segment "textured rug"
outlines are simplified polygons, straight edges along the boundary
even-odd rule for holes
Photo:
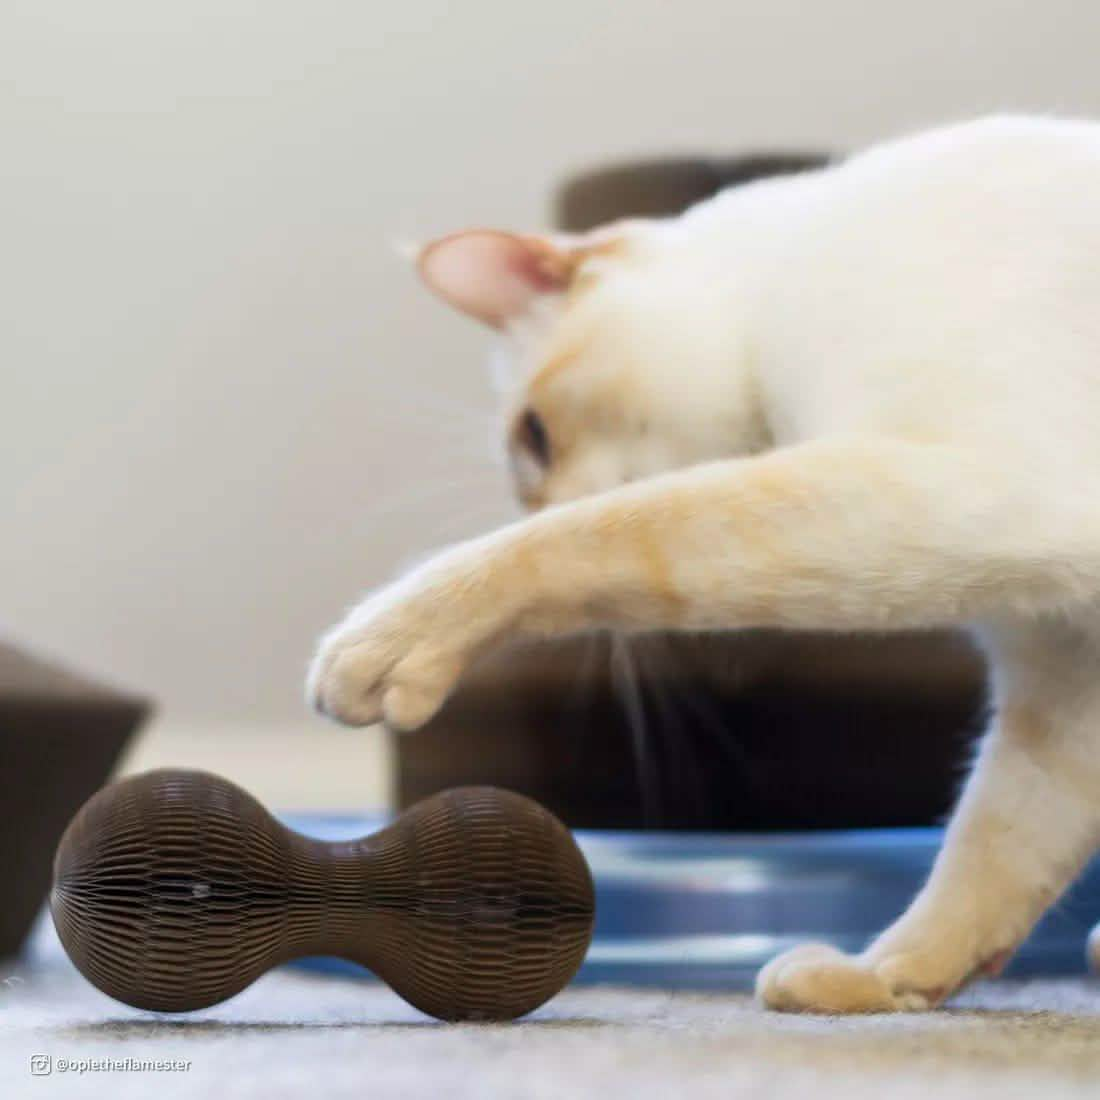
[[[611,1098],[728,1097],[958,1100],[1100,1097],[1100,985],[1082,981],[1003,982],[978,985],[945,1011],[922,1015],[841,1019],[782,1016],[762,1012],[747,997],[682,994],[610,988],[569,990],[524,1022],[508,1025],[440,1025],[424,1018],[379,984],[351,982],[284,969],[267,976],[228,1004],[180,1020],[125,1009],[92,989],[57,952],[48,949],[4,975],[0,991],[0,1097],[198,1097],[437,1098],[451,1100]]]

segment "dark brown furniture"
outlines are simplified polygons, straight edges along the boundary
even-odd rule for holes
[[[625,217],[659,217],[673,215],[727,188],[762,178],[800,172],[823,166],[831,159],[822,153],[761,153],[720,159],[703,157],[661,158],[615,164],[581,174],[565,182],[554,198],[554,217],[557,224],[568,231],[581,232]]]
[[[0,869],[6,885],[0,910],[0,958],[17,953],[48,892],[54,851],[65,827],[80,805],[105,781],[150,708],[145,701],[88,680],[57,665],[32,657],[10,645],[0,645]]]
[[[660,635],[631,641],[631,674],[608,637],[532,645],[501,653],[475,670],[424,732],[397,740],[398,797],[402,807],[448,785],[481,782],[510,787],[540,801],[573,826],[754,830],[920,825],[938,822],[950,807],[984,709],[983,662],[965,640],[957,635],[834,636],[772,633],[684,638]]]

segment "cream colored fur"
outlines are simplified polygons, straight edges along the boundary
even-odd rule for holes
[[[828,170],[736,188],[670,221],[627,226],[572,242],[473,233],[439,241],[423,254],[424,276],[443,296],[500,328],[522,370],[509,413],[518,493],[537,514],[442,554],[367,599],[323,639],[310,678],[309,694],[323,711],[342,722],[413,728],[429,718],[476,654],[518,635],[613,628],[702,630],[762,626],[847,630],[960,624],[977,630],[993,658],[996,713],[930,879],[905,915],[857,958],[822,947],[801,948],[768,964],[757,983],[763,1002],[780,1009],[843,1012],[923,1008],[936,1004],[976,973],[998,968],[1095,849],[1100,833],[1100,125],[999,117],[947,128],[878,147]],[[549,454],[539,454],[538,425],[549,440]]]

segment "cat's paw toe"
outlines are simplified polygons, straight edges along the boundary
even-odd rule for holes
[[[778,1011],[831,1014],[873,1013],[926,1010],[933,1002],[926,993],[894,989],[878,969],[857,956],[847,955],[833,947],[822,944],[807,944],[790,950],[772,960],[762,968],[756,983],[757,996],[765,1006]]]
[[[367,725],[381,720],[385,673],[388,663],[384,654],[372,651],[370,645],[337,635],[323,640],[314,659],[307,682],[307,698],[317,711],[343,724],[355,726]]]
[[[380,645],[376,638],[334,639],[321,645],[309,677],[306,697],[320,713],[346,725],[363,726],[384,720],[395,729],[410,730],[421,726],[438,710],[459,674],[461,662],[434,651],[429,646],[412,643],[397,650],[391,645]]]
[[[468,646],[459,631],[449,632],[443,623],[433,620],[424,613],[423,601],[411,599],[401,590],[383,592],[363,603],[346,621],[322,639],[307,678],[306,699],[322,714],[349,726],[364,726],[383,720],[396,729],[414,729],[426,722],[439,708],[466,664]]]

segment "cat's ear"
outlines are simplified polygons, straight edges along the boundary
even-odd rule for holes
[[[420,250],[417,261],[418,271],[425,284],[439,297],[461,311],[499,329],[523,313],[539,295],[565,290],[579,259],[577,250],[547,237],[520,235],[494,230],[475,229],[452,234],[429,243]]]

